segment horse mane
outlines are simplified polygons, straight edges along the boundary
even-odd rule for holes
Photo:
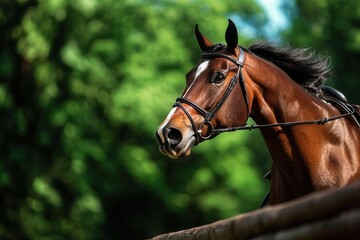
[[[289,46],[281,47],[273,43],[264,41],[259,41],[249,47],[249,51],[263,59],[271,62],[280,68],[289,75],[289,77],[305,89],[305,90],[314,95],[321,98],[323,98],[322,87],[326,81],[331,75],[331,66],[329,58],[315,54],[315,52],[308,48],[300,49],[302,48],[293,48]]]
[[[215,53],[222,50],[226,49],[226,45],[221,43],[217,43],[219,44],[215,44],[211,46],[210,47],[207,52],[208,53]]]

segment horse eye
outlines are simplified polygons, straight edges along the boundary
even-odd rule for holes
[[[211,83],[220,84],[224,81],[226,77],[225,76],[223,73],[217,72],[216,72],[213,77],[211,81]]]

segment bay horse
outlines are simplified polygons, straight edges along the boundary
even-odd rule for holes
[[[196,24],[195,33],[199,46],[203,52],[200,62],[186,76],[186,86],[181,97],[177,99],[171,111],[158,128],[156,134],[161,152],[171,158],[176,159],[188,156],[194,146],[223,132],[247,129],[259,128],[272,158],[271,177],[269,200],[270,205],[282,203],[315,191],[342,187],[360,179],[360,145],[359,106],[349,104],[340,92],[324,85],[331,72],[328,58],[315,55],[311,50],[279,46],[268,42],[257,42],[247,49],[238,45],[238,36],[235,24],[230,19],[225,35],[226,44],[214,44],[201,33]],[[255,121],[256,125],[247,126],[249,116]]]

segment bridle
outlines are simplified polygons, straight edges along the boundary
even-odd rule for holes
[[[211,138],[213,134],[221,130],[222,129],[215,129],[211,121],[223,105],[237,83],[237,78],[239,81],[245,102],[247,115],[244,126],[249,116],[249,107],[247,93],[244,78],[242,73],[242,69],[244,64],[245,52],[241,47],[239,47],[240,53],[237,60],[227,55],[219,53],[205,53],[200,56],[203,58],[225,58],[233,63],[238,66],[237,72],[232,78],[224,94],[210,111],[205,110],[194,102],[188,99],[181,97],[176,99],[176,103],[172,107],[179,107],[186,114],[190,121],[195,134],[196,142],[196,146],[201,140],[205,140]],[[187,104],[197,111],[198,113],[204,117],[204,121],[197,127],[192,117],[185,107],[182,105],[183,103]],[[205,136],[202,130],[203,126],[209,127]]]
[[[244,78],[242,73],[242,69],[244,65],[245,52],[243,48],[239,46],[240,53],[237,60],[227,55],[219,53],[205,53],[200,56],[203,58],[224,58],[237,65],[238,69],[236,74],[232,78],[224,94],[210,111],[205,110],[194,102],[188,99],[181,97],[176,99],[176,103],[172,107],[179,107],[187,116],[191,123],[195,135],[196,141],[195,146],[202,140],[210,139],[215,134],[240,130],[251,130],[255,129],[282,126],[308,125],[313,124],[323,125],[328,122],[351,115],[355,114],[355,109],[351,109],[349,112],[331,117],[314,120],[304,121],[287,122],[268,124],[263,124],[259,125],[255,124],[248,126],[247,121],[250,115],[248,97]],[[237,127],[221,128],[215,129],[211,121],[223,105],[235,86],[237,81],[239,78],[239,83],[241,88],[246,107],[246,112],[247,116],[243,125]],[[187,104],[197,111],[201,115],[204,117],[204,121],[197,127],[191,115],[183,105],[183,103]],[[205,135],[202,130],[204,126],[209,127]]]

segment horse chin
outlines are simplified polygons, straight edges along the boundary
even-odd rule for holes
[[[188,140],[183,140],[180,144],[173,148],[174,147],[168,146],[160,146],[160,150],[162,153],[170,158],[175,159],[185,158],[190,155],[192,147],[193,147],[196,142],[196,140],[195,136],[191,136]]]
[[[180,155],[179,158],[186,157],[190,155],[192,147],[193,147],[196,142],[196,140],[195,136],[192,136],[187,142],[185,146],[182,150]]]

